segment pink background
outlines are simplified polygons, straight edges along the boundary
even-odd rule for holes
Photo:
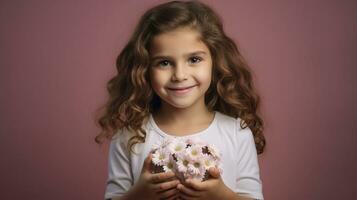
[[[94,122],[94,114],[97,108],[104,103],[107,97],[105,85],[115,71],[115,59],[131,33],[140,15],[149,7],[163,1],[102,1],[88,0],[54,1],[36,0],[18,1],[9,0],[0,2],[0,123],[1,160],[0,199],[50,199],[54,200],[73,199],[103,199],[107,170],[107,158],[108,142],[101,146],[94,143],[94,136],[100,131]],[[288,199],[293,200],[340,199],[353,198],[352,192],[356,189],[356,155],[354,146],[357,142],[356,85],[357,27],[356,1],[309,0],[299,1],[211,1],[206,1],[222,16],[227,34],[238,41],[243,54],[252,66],[257,87],[262,98],[262,111],[266,124],[267,149],[259,158],[265,199],[270,200]]]

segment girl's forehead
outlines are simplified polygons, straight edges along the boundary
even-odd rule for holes
[[[208,51],[208,47],[206,45],[201,39],[201,34],[197,30],[190,28],[182,28],[176,29],[171,31],[162,33],[155,36],[152,40],[150,44],[150,55],[161,54],[170,54],[185,53],[193,51]]]

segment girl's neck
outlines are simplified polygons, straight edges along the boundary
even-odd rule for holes
[[[214,112],[213,111],[209,111],[207,107],[205,105],[201,106],[195,106],[188,108],[177,108],[170,106],[162,105],[153,115],[154,118],[157,123],[163,125],[187,126],[193,125],[200,124],[211,121],[214,116]]]

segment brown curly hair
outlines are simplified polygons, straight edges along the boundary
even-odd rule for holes
[[[263,133],[263,121],[257,112],[260,99],[254,88],[250,69],[233,40],[224,33],[222,23],[218,15],[209,6],[197,1],[174,1],[164,3],[150,9],[142,16],[131,38],[117,58],[117,75],[110,79],[106,86],[109,93],[109,100],[98,112],[98,122],[103,130],[94,138],[99,145],[105,138],[111,139],[118,129],[125,127],[134,134],[127,143],[131,150],[133,145],[140,142],[144,142],[146,133],[142,125],[149,115],[160,107],[160,99],[151,88],[148,70],[150,65],[149,46],[153,37],[161,33],[171,31],[178,28],[185,27],[193,28],[199,32],[202,40],[208,47],[212,56],[213,71],[211,84],[205,95],[205,102],[209,111],[216,110],[235,118],[239,117],[242,119],[240,124],[241,128],[249,127],[254,135],[255,144],[258,154],[263,153],[266,142]]]

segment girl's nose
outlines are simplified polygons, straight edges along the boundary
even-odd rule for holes
[[[186,70],[184,65],[183,64],[179,64],[175,66],[173,72],[172,77],[172,81],[182,81],[187,79]]]

